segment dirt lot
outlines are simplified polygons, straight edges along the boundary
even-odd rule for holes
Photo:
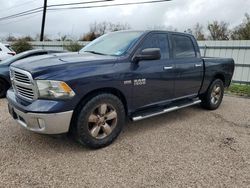
[[[212,187],[250,187],[250,99],[231,97],[225,97],[222,105],[217,111],[206,111],[197,106],[188,108],[146,120],[128,124],[116,142],[110,146],[99,150],[90,150],[75,143],[66,137],[56,138],[32,133],[18,126],[7,113],[6,100],[0,100],[0,187],[7,187],[122,187]]]

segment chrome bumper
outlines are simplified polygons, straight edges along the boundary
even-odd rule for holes
[[[31,131],[39,133],[48,134],[58,134],[65,133],[69,131],[70,124],[73,111],[69,111],[58,113],[51,113],[47,114],[43,113],[25,113],[9,105],[9,111],[13,118],[23,127]]]

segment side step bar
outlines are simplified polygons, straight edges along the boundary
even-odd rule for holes
[[[133,122],[134,121],[137,121],[148,118],[159,115],[173,111],[183,108],[194,105],[201,103],[201,100],[195,100],[197,101],[192,101],[192,102],[177,106],[172,106],[174,107],[167,108],[159,112],[154,113],[140,116],[132,117]]]

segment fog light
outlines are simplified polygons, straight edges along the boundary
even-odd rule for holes
[[[38,118],[38,124],[40,129],[44,129],[45,127],[45,121],[42,119]]]

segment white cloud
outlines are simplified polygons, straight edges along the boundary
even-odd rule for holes
[[[133,29],[148,29],[148,28],[165,26],[167,28],[176,28],[180,31],[183,31],[194,26],[198,21],[205,26],[209,21],[218,20],[222,20],[230,23],[231,27],[238,25],[246,12],[250,13],[250,0],[189,0],[173,0],[169,2],[152,4],[112,7],[88,9],[72,10],[53,12],[48,12],[46,24],[45,33],[51,36],[57,37],[60,32],[61,35],[66,34],[73,35],[77,37],[88,31],[90,23],[104,21],[126,23],[130,24]],[[34,16],[19,18],[21,20],[11,20],[0,22],[0,36],[6,35],[9,33],[24,35],[28,34],[34,36],[40,32],[41,18],[41,14]],[[18,12],[42,6],[42,1],[37,0],[19,7],[16,9],[7,9],[12,6],[19,4],[20,6],[21,1],[15,0],[2,1],[0,10],[8,10],[4,12],[0,11],[0,17],[1,17]],[[65,3],[70,2],[66,0],[54,0],[49,2],[50,4]],[[117,0],[116,3],[133,2],[133,1]],[[135,0],[138,1],[146,1],[144,0]]]

